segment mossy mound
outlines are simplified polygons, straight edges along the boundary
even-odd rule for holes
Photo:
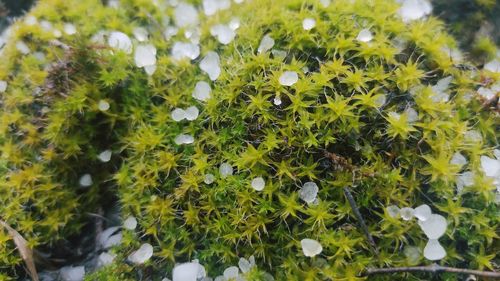
[[[432,264],[421,254],[428,240],[415,218],[406,221],[390,215],[387,206],[414,207],[424,204],[447,219],[446,234],[439,239],[447,254],[440,262],[445,265],[486,270],[498,270],[498,179],[484,171],[484,158],[494,162],[493,149],[498,146],[497,93],[487,99],[476,93],[479,87],[495,89],[500,73],[477,70],[457,55],[454,41],[444,30],[442,23],[434,18],[402,21],[397,3],[384,0],[334,1],[256,0],[233,3],[218,1],[220,10],[212,14],[207,3],[193,2],[129,0],[120,2],[41,0],[24,20],[14,24],[9,44],[3,49],[0,79],[8,83],[1,97],[0,140],[1,148],[0,217],[21,233],[34,248],[53,250],[82,233],[90,214],[118,199],[124,218],[135,216],[139,225],[134,229],[124,229],[122,242],[113,248],[114,262],[89,275],[87,280],[158,280],[170,274],[175,264],[197,259],[211,276],[221,275],[226,268],[254,255],[257,266],[244,275],[247,280],[263,280],[272,276],[277,280],[358,280],[367,267]],[[19,267],[22,261],[7,233],[1,233],[0,257],[3,279],[20,278]],[[349,186],[379,250],[377,256],[360,228],[342,188]],[[153,258],[136,265],[126,259],[145,242],[153,245]],[[316,239],[323,248],[319,256],[306,257],[301,246],[301,239]],[[305,197],[304,183],[314,182],[319,192]],[[102,161],[101,151],[113,150],[111,161]],[[421,280],[426,274],[407,274],[407,280]],[[439,280],[456,280],[458,276],[443,274]],[[136,36],[128,47],[128,37],[114,31]],[[393,280],[393,275],[375,277],[381,280]],[[267,37],[268,49],[261,42]]]

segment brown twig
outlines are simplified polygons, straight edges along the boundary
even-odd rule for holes
[[[32,249],[28,245],[28,243],[23,236],[4,221],[0,218],[0,225],[7,230],[8,233],[11,237],[27,267],[28,273],[33,281],[37,281],[39,280],[36,269],[33,257],[33,253]]]
[[[368,268],[365,273],[365,275],[383,274],[390,273],[413,272],[420,272],[437,273],[444,272],[460,274],[468,274],[477,276],[493,278],[500,279],[500,272],[484,271],[458,268],[442,266],[435,264],[426,266],[403,267],[385,268]]]
[[[349,188],[345,187],[343,189],[346,197],[358,221],[358,223],[363,232],[367,239],[372,249],[377,256],[379,253],[378,249],[374,240],[362,216]]]

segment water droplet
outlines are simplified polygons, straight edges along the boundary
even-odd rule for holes
[[[281,105],[282,103],[282,101],[280,97],[278,96],[276,96],[273,101],[273,103],[277,106]]]

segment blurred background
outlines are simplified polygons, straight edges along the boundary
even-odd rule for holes
[[[434,15],[440,18],[446,22],[450,31],[460,43],[461,49],[467,52],[477,64],[481,64],[491,59],[497,51],[496,46],[500,46],[500,0],[428,0],[432,3]],[[20,16],[27,11],[37,1],[31,0],[0,0],[0,34],[15,18]],[[101,1],[106,2],[106,0]]]

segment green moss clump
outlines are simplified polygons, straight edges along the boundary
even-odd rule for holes
[[[384,0],[337,0],[326,7],[318,1],[280,0],[251,0],[206,17],[201,11],[197,28],[180,27],[173,35],[177,9],[161,1],[122,0],[117,8],[103,5],[100,1],[41,0],[29,15],[52,23],[53,27],[62,31],[66,22],[76,25],[77,34],[54,38],[54,31],[20,21],[13,26],[11,41],[3,51],[4,64],[0,65],[0,79],[9,83],[1,97],[0,140],[1,149],[0,208],[2,218],[24,235],[34,248],[54,249],[61,240],[74,238],[87,224],[89,214],[117,199],[121,205],[123,219],[133,215],[139,221],[136,230],[123,230],[123,241],[111,251],[117,255],[113,264],[87,276],[87,280],[132,280],[140,278],[158,280],[170,273],[175,264],[198,259],[210,276],[216,276],[243,257],[255,256],[257,266],[245,275],[248,280],[264,280],[272,275],[276,280],[358,280],[367,267],[400,266],[431,263],[420,254],[428,240],[415,219],[407,221],[389,216],[387,206],[416,207],[425,203],[448,220],[447,232],[440,240],[448,255],[439,262],[445,265],[486,270],[497,270],[499,209],[494,180],[483,173],[481,156],[493,157],[493,149],[498,146],[499,116],[491,106],[498,99],[485,100],[476,93],[479,86],[490,87],[500,80],[499,72],[479,71],[449,53],[457,45],[435,17],[404,23],[398,14],[399,4]],[[149,35],[148,43],[133,41],[134,47],[150,43],[156,48],[156,68],[152,76],[136,66],[134,55],[111,47],[96,35],[118,30],[132,36],[135,27],[145,27]],[[4,279],[15,278],[21,261],[6,233],[1,233],[0,266],[6,273]],[[381,253],[375,257],[342,190],[349,186]],[[211,26],[228,23],[236,17],[240,23],[234,40],[223,46],[211,33]],[[175,42],[199,41],[201,54],[194,59],[174,60],[171,54]],[[221,73],[213,82],[199,66],[209,50],[219,54]],[[125,259],[144,242],[153,245],[154,256],[143,265],[133,265]],[[324,251],[313,259],[303,255],[300,241],[306,237],[320,241]],[[308,205],[300,198],[299,189],[307,182],[315,182],[319,188],[316,201]],[[200,110],[196,120],[174,121],[172,111],[195,106]],[[199,81],[209,82],[212,97],[203,103],[191,96]],[[298,82],[285,87],[279,78],[287,71],[298,73]],[[266,34],[275,40],[272,51],[259,52],[257,48]],[[472,171],[472,182],[457,190],[458,175]],[[112,161],[103,163],[97,158],[100,152],[113,149]],[[252,188],[252,179],[262,177],[266,183],[262,192]],[[368,43],[356,39],[363,28],[374,34]],[[419,248],[419,257],[409,260],[404,253],[410,246]],[[305,18],[314,18],[317,26],[306,32],[301,24]],[[182,134],[193,136],[195,142],[178,145],[175,139]],[[221,164],[228,163],[235,172],[226,178],[219,172]],[[78,187],[81,175],[92,175],[91,187]],[[466,158],[466,165],[451,164],[459,153]],[[29,54],[19,53],[21,40],[32,50]],[[408,281],[424,278],[425,274],[406,274]],[[109,110],[98,109],[102,99],[110,104]],[[207,174],[215,175],[213,183],[205,183]],[[455,275],[441,275],[445,280],[457,280]],[[372,279],[393,280],[392,275]],[[201,2],[191,1],[202,11]]]

